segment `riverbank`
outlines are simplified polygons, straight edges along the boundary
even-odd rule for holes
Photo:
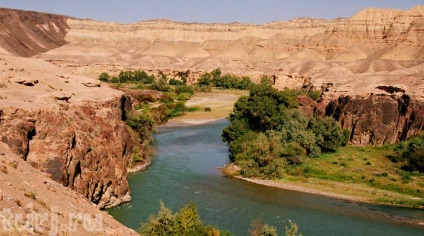
[[[238,90],[234,90],[212,89],[212,91],[205,93],[196,93],[191,99],[186,102],[186,106],[190,108],[198,108],[198,110],[191,112],[187,112],[183,115],[172,119],[167,122],[164,126],[179,126],[196,125],[203,124],[218,120],[223,119],[229,116],[233,109],[234,104],[240,96],[249,94],[247,91]],[[204,110],[209,107],[208,111]]]
[[[368,203],[417,208],[420,209],[424,208],[423,202],[423,198],[410,195],[368,186],[367,184],[355,183],[351,181],[335,181],[310,177],[288,175],[283,179],[270,180],[251,178],[246,178],[239,175],[240,169],[232,163],[220,168],[225,175],[239,179],[261,185],[306,193],[331,197],[351,201]],[[417,224],[424,225],[424,221],[414,222]]]

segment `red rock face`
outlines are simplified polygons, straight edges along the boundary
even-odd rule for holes
[[[349,129],[351,133],[350,140],[351,144],[356,145],[392,144],[413,136],[419,134],[424,128],[424,103],[420,100],[416,99],[412,99],[407,95],[396,96],[396,95],[371,95],[356,98],[349,96],[341,96],[336,100],[329,102],[325,109],[325,116],[331,116],[340,122],[341,126],[345,129]]]
[[[115,206],[131,199],[127,179],[127,167],[129,163],[134,142],[122,119],[125,105],[125,97],[105,102],[87,102],[81,105],[62,104],[61,109],[36,109],[32,110],[14,109],[3,109],[0,114],[0,140],[7,144],[12,150],[41,171],[46,172],[54,179],[82,194],[101,208]]]

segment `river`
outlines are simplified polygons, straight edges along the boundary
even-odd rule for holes
[[[277,227],[280,234],[284,236],[284,228],[290,220],[297,223],[303,235],[391,235],[395,236],[404,235],[424,235],[424,228],[403,223],[405,219],[424,219],[424,210],[359,203],[315,195],[262,186],[236,179],[223,176],[217,167],[222,166],[229,162],[227,145],[221,141],[221,132],[229,123],[225,120],[197,126],[175,127],[160,127],[155,137],[153,163],[147,170],[128,175],[133,201],[107,211],[125,225],[136,230],[140,228],[140,223],[147,221],[149,215],[158,213],[160,199],[164,202],[166,206],[176,211],[192,200],[196,203],[202,220],[206,223],[228,231],[235,235],[248,235],[249,225],[254,219],[260,219],[264,222]]]

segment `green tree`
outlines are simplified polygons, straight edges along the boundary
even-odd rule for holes
[[[99,76],[99,80],[103,82],[108,82],[108,81],[110,77],[108,73],[106,72],[102,72]]]
[[[159,211],[157,216],[151,215],[149,218],[148,222],[142,224],[141,228],[139,232],[141,235],[158,236],[171,235],[175,235],[176,231],[177,231],[176,226],[174,219],[174,215],[172,213],[171,209],[165,207],[164,203],[161,200],[160,205],[160,211]]]
[[[415,137],[409,140],[399,143],[395,149],[397,155],[391,159],[393,160],[400,161],[404,163],[402,169],[409,171],[417,171],[424,174],[424,135],[420,135],[422,136]]]
[[[198,81],[198,85],[201,87],[204,86],[208,87],[211,86],[211,74],[209,73],[206,73],[202,74]]]
[[[317,117],[313,117],[310,121],[308,127],[315,134],[316,138],[316,142],[319,147],[323,150],[332,152],[336,151],[339,146],[346,145],[349,137],[348,133],[343,131],[338,123],[333,119],[329,117],[323,117],[325,118]]]
[[[175,213],[172,213],[171,209],[165,207],[164,203],[161,200],[160,205],[160,210],[157,216],[150,216],[148,222],[142,224],[139,232],[141,235],[158,236],[164,236],[171,235],[184,236],[188,235],[211,236],[228,235],[212,226],[204,224],[201,220],[196,207],[194,203],[191,202],[185,206],[179,211]]]
[[[298,233],[299,228],[298,228],[297,224],[291,221],[290,222],[290,227],[285,227],[286,232],[286,236],[302,236],[302,234]]]
[[[236,103],[230,118],[230,125],[223,130],[222,135],[223,140],[229,143],[231,161],[235,162],[241,169],[241,174],[250,177],[255,176],[263,178],[280,178],[284,176],[287,165],[295,165],[304,162],[306,155],[313,157],[319,156],[321,152],[335,151],[340,146],[346,144],[349,136],[347,132],[343,131],[337,122],[328,117],[324,118],[318,117],[309,118],[303,115],[296,109],[298,105],[297,98],[299,91],[287,89],[280,91],[273,88],[265,77],[260,85],[251,85],[249,96],[242,96]]]

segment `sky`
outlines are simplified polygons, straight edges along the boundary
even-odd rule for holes
[[[59,14],[78,18],[112,22],[131,23],[144,20],[157,19],[168,19],[176,21],[210,23],[229,23],[233,22],[263,24],[278,20],[287,20],[299,17],[307,17],[329,19],[340,17],[350,17],[364,8],[376,7],[406,10],[418,5],[424,5],[424,0],[0,0],[0,8],[12,8]]]

